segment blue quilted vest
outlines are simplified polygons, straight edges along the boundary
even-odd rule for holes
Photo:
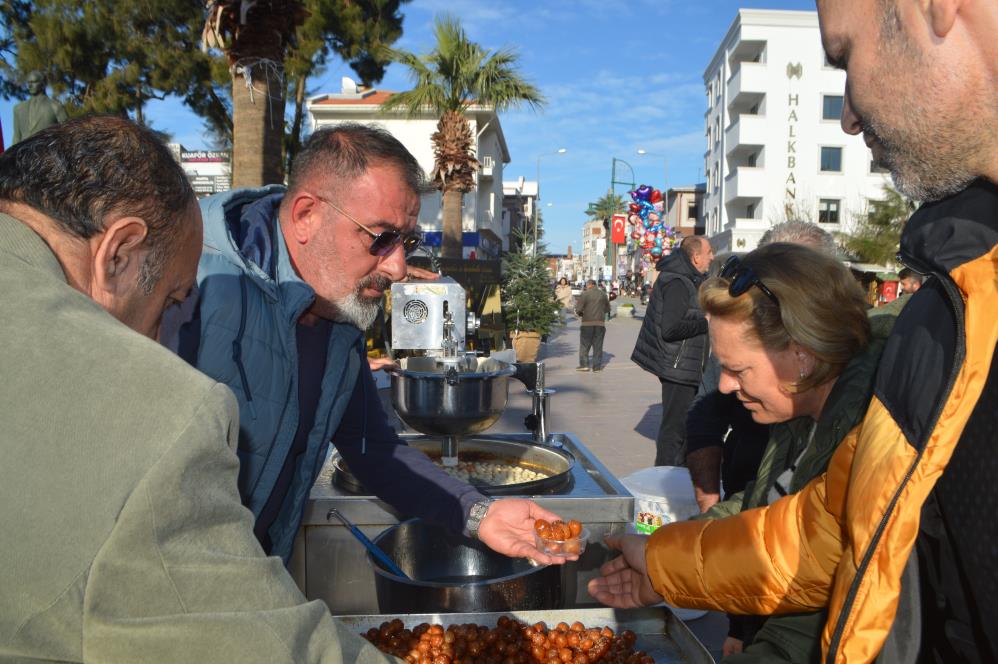
[[[194,319],[180,330],[180,354],[210,377],[229,386],[236,395],[240,408],[239,461],[238,486],[243,502],[258,519],[274,487],[294,439],[299,420],[296,323],[314,299],[314,291],[294,273],[276,215],[264,226],[255,227],[247,251],[246,222],[241,219],[244,206],[285,191],[281,186],[232,191],[205,199],[200,202],[204,223],[204,244],[198,272],[199,309]],[[359,375],[363,354],[363,333],[353,325],[337,323],[331,331],[316,420],[308,436],[307,449],[299,459],[289,491],[269,532],[273,553],[288,561],[302,519],[305,502],[328,451],[329,442],[339,425]]]

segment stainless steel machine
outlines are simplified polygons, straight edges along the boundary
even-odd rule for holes
[[[444,467],[463,462],[500,463],[533,473],[535,478],[494,483],[471,479],[485,495],[525,495],[564,518],[581,520],[592,533],[590,545],[580,560],[561,566],[562,607],[596,607],[584,587],[610,555],[602,543],[603,534],[623,532],[633,518],[633,497],[573,433],[548,433],[546,423],[551,391],[545,387],[543,363],[515,363],[510,355],[497,354],[484,359],[466,351],[468,336],[474,332],[475,321],[466,314],[463,288],[447,279],[435,282],[397,284],[392,287],[392,336],[394,353],[409,352],[409,357],[398,359],[402,368],[392,374],[392,401],[402,421],[417,432],[403,434],[403,439],[439,460]],[[334,452],[327,461],[312,490],[290,570],[307,596],[325,600],[334,614],[371,614],[379,612],[374,574],[366,559],[366,551],[337,519],[328,516],[333,508],[372,538],[404,518],[381,501],[367,493]],[[525,385],[533,398],[533,406],[523,434],[484,435],[505,409],[510,378]]]

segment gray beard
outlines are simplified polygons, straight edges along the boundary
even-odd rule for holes
[[[361,298],[357,293],[352,293],[335,302],[336,311],[335,320],[351,324],[362,330],[366,330],[373,324],[380,310],[380,300],[373,301],[365,298]]]
[[[373,324],[380,310],[382,298],[366,298],[361,296],[359,292],[372,285],[385,290],[390,288],[391,281],[386,278],[375,275],[362,279],[353,292],[333,303],[336,309],[335,321],[349,323],[365,331]]]

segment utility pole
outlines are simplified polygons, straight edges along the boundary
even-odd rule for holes
[[[610,191],[611,196],[615,194],[615,185],[624,185],[629,186],[631,190],[635,189],[634,174],[633,167],[626,161],[613,157],[612,160]],[[612,241],[608,233],[608,252],[611,257],[611,280],[616,281],[618,275],[617,264],[617,251],[616,246]],[[630,170],[631,181],[617,180],[617,163],[625,165]]]

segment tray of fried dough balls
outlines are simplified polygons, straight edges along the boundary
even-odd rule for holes
[[[710,654],[682,622],[664,606],[638,609],[582,608],[560,610],[501,613],[409,614],[398,615],[338,616],[351,629],[385,652],[412,664],[485,664],[489,662],[508,662],[550,664],[642,664],[683,662],[687,664],[714,663]]]

